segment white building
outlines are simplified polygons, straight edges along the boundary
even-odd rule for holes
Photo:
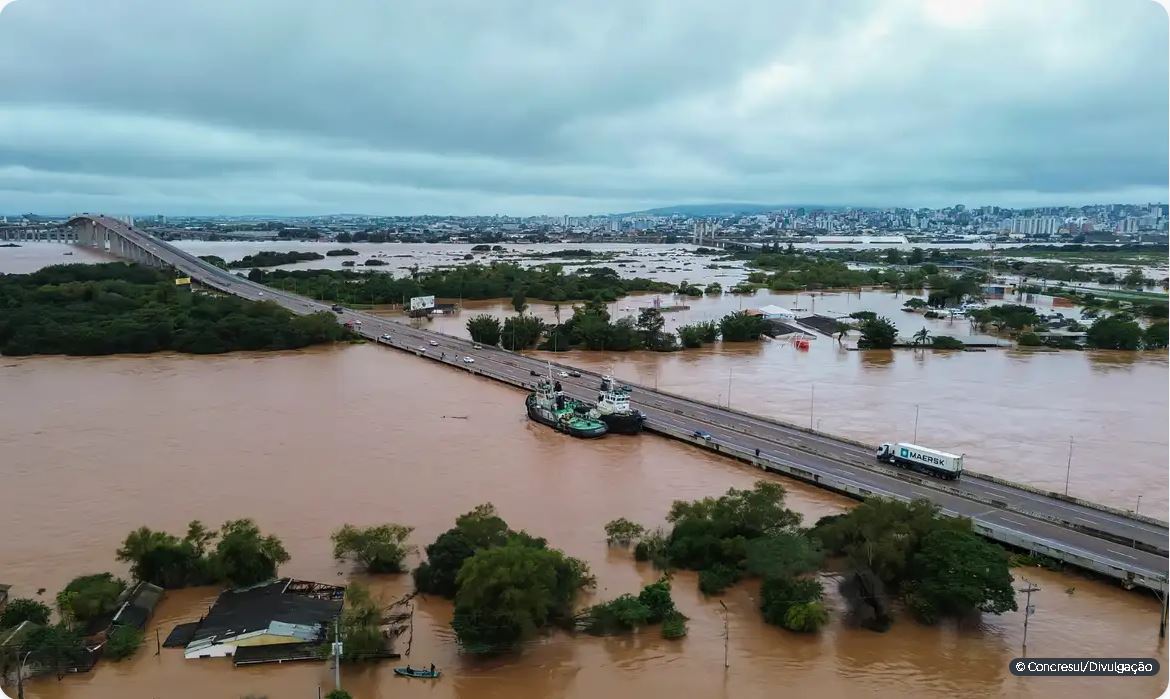
[[[796,314],[792,311],[788,309],[774,305],[767,305],[758,309],[765,320],[796,320]]]

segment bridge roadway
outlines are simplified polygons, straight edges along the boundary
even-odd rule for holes
[[[690,440],[702,447],[721,445],[759,452],[761,459],[800,466],[805,472],[847,481],[863,491],[901,498],[927,498],[947,511],[1008,534],[1043,543],[1046,547],[1093,558],[1097,569],[1122,579],[1132,572],[1140,585],[1167,579],[1168,526],[1085,503],[1069,501],[969,473],[957,481],[942,481],[879,466],[874,460],[872,448],[804,429],[635,385],[634,402],[647,416],[647,428],[684,436],[698,429],[711,434],[712,440]],[[338,319],[362,321],[362,336],[439,361],[446,354],[445,362],[471,372],[520,386],[531,385],[534,371],[543,375],[550,369],[546,361],[495,348],[475,349],[470,341],[412,327],[380,316],[346,309]],[[210,286],[248,299],[273,301],[298,314],[329,310],[330,305],[246,280],[114,219],[93,217],[97,222],[140,245],[166,263]],[[580,378],[560,378],[567,394],[577,398],[595,401],[600,376],[582,370]],[[553,363],[554,372],[573,368]],[[465,356],[474,357],[475,363],[463,363]],[[389,333],[389,343],[378,339]]]

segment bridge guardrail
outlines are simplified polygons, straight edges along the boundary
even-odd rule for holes
[[[1015,488],[1054,499],[1068,502],[1091,509],[1095,509],[1106,513],[1121,516],[1148,524],[1164,527],[1170,527],[1170,523],[1156,518],[1131,511],[1089,501],[1029,485],[1006,480],[999,477],[979,472],[965,471],[965,473],[996,484]]]

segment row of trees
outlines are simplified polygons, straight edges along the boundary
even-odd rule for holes
[[[600,298],[606,301],[614,301],[627,294],[640,291],[671,292],[675,285],[642,278],[622,279],[614,269],[607,267],[582,268],[575,273],[565,273],[561,265],[549,264],[528,268],[509,263],[494,262],[485,266],[479,263],[426,270],[413,269],[409,276],[398,278],[386,273],[370,274],[344,270],[256,270],[250,279],[324,300],[364,304],[398,304],[413,296],[430,295],[446,298],[480,299],[509,298],[519,295],[554,302],[578,299]]]
[[[202,354],[244,350],[292,349],[343,339],[349,335],[328,312],[299,317],[275,304],[191,293],[190,287],[178,287],[169,275],[151,268],[125,263],[57,265],[26,275],[0,275],[0,355],[56,354],[99,355],[118,353],[144,353],[168,350]]]
[[[722,285],[717,282],[712,282],[703,287],[696,285],[684,280],[680,283],[675,291],[676,294],[694,297],[701,297],[705,295],[719,295],[723,293]]]
[[[641,308],[637,319],[627,318],[612,321],[605,303],[598,299],[573,308],[573,315],[566,322],[549,325],[539,318],[521,313],[502,321],[484,313],[467,320],[466,327],[473,341],[485,345],[500,345],[507,349],[527,349],[535,347],[551,351],[564,351],[575,348],[594,350],[626,351],[640,349],[671,351],[679,349],[680,339],[683,347],[698,347],[704,342],[714,342],[721,334],[725,341],[757,341],[764,329],[764,322],[760,317],[737,312],[726,315],[718,323],[706,322],[680,327],[677,334],[665,331],[665,319],[657,308]],[[559,318],[560,312],[558,304],[554,310]],[[514,305],[525,308],[522,302]]]
[[[274,251],[262,251],[252,255],[248,255],[238,260],[227,263],[229,268],[269,267],[294,263],[324,259],[324,255],[314,252],[306,252],[290,251],[286,252]],[[328,251],[330,255],[340,254],[336,251]]]
[[[1168,331],[1170,327],[1165,321],[1154,323],[1143,329],[1137,321],[1127,314],[1122,313],[1096,319],[1087,331],[1086,342],[1091,347],[1103,349],[1128,350],[1149,349],[1166,349],[1168,342]]]
[[[1163,349],[1167,347],[1168,326],[1166,322],[1155,322],[1144,328],[1128,311],[1118,311],[1108,315],[1099,315],[1086,330],[1086,346],[1101,349],[1128,350],[1149,349]],[[1044,342],[1032,329],[1044,326],[1033,307],[1015,304],[1004,304],[977,310],[971,316],[980,330],[989,329],[1016,334],[1019,344],[1023,346],[1039,346]]]
[[[182,538],[167,532],[141,527],[130,533],[116,553],[117,560],[128,563],[134,578],[167,588],[178,588],[216,583],[244,586],[261,582],[275,577],[279,566],[290,559],[280,539],[273,535],[264,535],[254,521],[247,519],[226,521],[218,530],[209,530],[198,520],[192,521]]]

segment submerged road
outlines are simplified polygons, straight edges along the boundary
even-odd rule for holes
[[[1119,570],[1132,571],[1146,578],[1166,580],[1170,534],[1165,524],[1082,502],[1067,500],[968,472],[958,481],[943,481],[877,465],[873,448],[764,418],[635,385],[632,402],[647,415],[647,428],[689,434],[700,429],[712,438],[701,446],[727,445],[758,452],[761,457],[799,466],[812,473],[833,475],[869,492],[904,498],[926,498],[953,514],[1085,554]],[[476,349],[470,341],[413,327],[379,316],[347,309],[338,315],[339,320],[361,321],[360,334],[369,339],[514,385],[533,385],[537,375],[575,371],[570,367],[496,348]],[[330,305],[246,280],[116,220],[103,217],[87,217],[148,250],[159,259],[207,285],[244,298],[273,301],[298,314],[329,311]],[[569,396],[595,402],[600,375],[578,370],[581,377],[558,377]]]

